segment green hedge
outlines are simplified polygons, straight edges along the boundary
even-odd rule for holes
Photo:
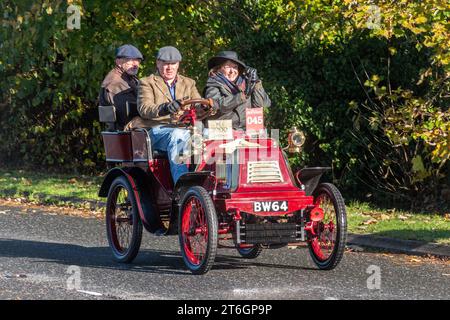
[[[445,202],[444,191],[448,189],[449,157],[449,51],[449,8],[445,1],[379,1],[376,8],[361,1],[284,1],[280,0],[184,1],[179,0],[129,1],[67,1],[82,7],[81,29],[69,31],[66,27],[68,15],[66,1],[12,1],[1,1],[0,6],[3,15],[0,36],[0,115],[1,129],[0,160],[3,164],[89,173],[104,170],[104,155],[100,136],[101,126],[97,120],[96,100],[100,83],[113,64],[114,48],[125,43],[134,43],[146,56],[140,76],[147,75],[154,70],[153,55],[159,47],[170,44],[178,47],[183,55],[183,72],[196,79],[201,91],[206,79],[206,61],[220,49],[235,49],[248,64],[256,67],[273,102],[267,121],[270,127],[281,129],[284,137],[289,126],[295,125],[306,131],[308,137],[305,152],[292,160],[294,166],[311,165],[327,165],[333,168],[331,178],[352,197],[368,194],[399,197],[414,205],[415,201],[423,204]]]

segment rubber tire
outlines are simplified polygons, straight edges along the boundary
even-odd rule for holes
[[[254,245],[253,247],[249,248],[237,248],[238,253],[244,258],[247,259],[254,259],[258,257],[261,253],[263,249],[262,246],[258,245]]]
[[[336,241],[331,255],[326,260],[322,261],[316,256],[312,248],[311,241],[308,241],[309,252],[313,260],[318,267],[323,270],[329,270],[333,269],[338,265],[342,258],[344,253],[347,235],[347,218],[344,200],[340,192],[337,187],[330,183],[322,183],[314,190],[313,195],[315,200],[321,193],[326,193],[332,201],[337,218],[337,230]]]
[[[184,194],[179,211],[178,224],[178,229],[179,243],[183,259],[185,264],[192,273],[198,275],[207,273],[211,268],[214,263],[217,251],[218,241],[218,223],[217,216],[213,201],[207,191],[202,186],[193,186]],[[206,220],[208,231],[208,236],[206,252],[202,262],[198,265],[193,264],[187,257],[184,249],[184,245],[182,227],[182,213],[186,203],[192,196],[196,197],[200,202],[205,212]]]
[[[105,215],[107,235],[109,245],[112,251],[114,260],[121,263],[131,263],[137,255],[141,246],[143,226],[139,216],[136,199],[131,185],[125,176],[119,176],[114,180],[109,189],[106,207],[106,215]],[[121,253],[114,243],[113,238],[111,221],[109,213],[113,204],[112,194],[117,187],[122,187],[127,190],[127,192],[131,201],[132,209],[132,215],[133,223],[132,234],[129,248],[123,253]]]

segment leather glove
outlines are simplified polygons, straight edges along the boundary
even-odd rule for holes
[[[254,90],[255,86],[256,86],[257,82],[253,82],[248,79],[246,79],[246,84],[244,93],[246,98],[249,98]]]
[[[219,102],[216,100],[211,99],[212,102],[210,107],[212,111],[211,110],[211,115],[214,115],[219,111],[220,107]]]
[[[246,76],[250,83],[255,83],[260,80],[257,74],[257,70],[256,69],[251,67],[247,67],[245,71]]]
[[[174,114],[178,112],[180,109],[181,105],[181,101],[179,100],[173,100],[173,101],[166,103],[165,103],[160,106],[160,110],[159,115],[162,116],[170,114]]]

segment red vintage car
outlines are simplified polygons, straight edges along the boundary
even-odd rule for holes
[[[183,102],[184,114],[180,119],[192,132],[192,151],[186,161],[191,171],[182,176],[174,186],[171,177],[167,155],[151,148],[150,136],[145,129],[126,131],[114,130],[115,111],[113,106],[100,107],[100,120],[110,124],[110,131],[102,132],[107,164],[110,168],[100,188],[99,197],[107,197],[106,216],[107,237],[115,260],[125,263],[131,263],[140,249],[143,227],[149,232],[159,235],[178,235],[182,256],[188,269],[195,274],[205,274],[213,266],[217,249],[231,242],[243,258],[252,259],[258,257],[262,250],[307,242],[312,258],[319,268],[328,270],[335,268],[342,258],[346,240],[346,211],[344,201],[338,189],[331,183],[319,183],[322,174],[330,168],[316,167],[303,168],[294,174],[291,170],[285,153],[278,140],[267,136],[264,131],[240,132],[210,126],[207,139],[195,131],[196,105],[210,106],[210,100],[189,100]],[[303,133],[294,131],[289,136],[288,147],[290,151],[299,152],[304,141]],[[262,123],[257,119],[253,123]]]

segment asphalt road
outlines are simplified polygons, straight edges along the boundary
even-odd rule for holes
[[[320,271],[314,265],[306,248],[266,250],[255,260],[243,260],[233,249],[220,249],[214,266],[210,272],[202,276],[192,275],[184,266],[179,250],[177,236],[163,237],[153,236],[145,232],[140,254],[132,264],[126,265],[113,262],[107,242],[103,221],[95,218],[83,218],[52,214],[39,210],[28,212],[16,208],[0,206],[0,299],[233,299],[237,300],[256,299],[450,299],[450,262],[431,259],[417,259],[410,256],[365,252],[347,252],[339,266],[331,271]]]

